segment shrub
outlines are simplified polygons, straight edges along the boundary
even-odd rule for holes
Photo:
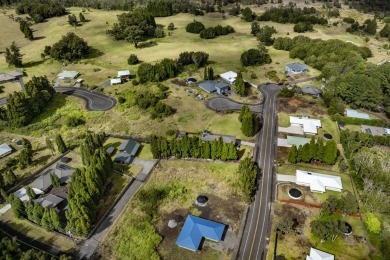
[[[252,66],[259,65],[268,64],[272,62],[272,60],[266,50],[252,49],[250,49],[242,53],[241,57],[241,61],[244,67],[245,66]]]
[[[293,29],[294,29],[294,32],[302,33],[308,31],[313,31],[313,25],[311,23],[307,22],[300,22],[295,25]]]
[[[373,233],[378,234],[382,231],[382,225],[380,221],[375,215],[371,213],[367,213],[365,219],[365,223],[369,231]]]
[[[66,125],[69,127],[75,127],[79,125],[84,124],[85,122],[82,118],[74,116],[71,116],[66,119]]]
[[[66,35],[62,37],[62,39],[53,45],[50,51],[50,56],[57,60],[70,60],[68,61],[76,60],[87,57],[89,53],[89,47],[86,41],[78,36],[72,32],[71,32]],[[46,47],[45,50],[46,52]]]
[[[129,65],[134,65],[139,63],[139,59],[138,58],[135,54],[131,54],[128,58],[127,62],[128,62]]]
[[[195,21],[193,22],[192,22],[188,24],[187,24],[186,28],[186,32],[198,34],[199,33],[205,29],[205,27],[201,22]]]
[[[132,85],[135,86],[139,85],[140,83],[137,79],[133,79],[132,81]]]
[[[126,102],[126,99],[123,97],[121,95],[118,99],[118,101],[121,105],[122,104]]]
[[[172,22],[168,25],[167,29],[170,31],[173,31],[175,28],[174,24]]]

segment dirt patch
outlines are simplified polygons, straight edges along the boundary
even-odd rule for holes
[[[184,80],[176,79],[172,79],[174,80],[170,80],[172,81],[170,82],[174,84],[182,87],[187,86],[186,82]]]
[[[277,155],[277,163],[281,163],[282,164],[286,163],[288,159],[288,155],[289,151],[290,148],[286,147],[278,147],[277,150],[278,148]]]
[[[299,107],[302,103],[302,101],[296,98],[291,98],[288,102],[289,105],[293,107]]]
[[[288,192],[291,188],[295,188],[300,190],[301,192],[302,190],[302,197],[298,200],[296,201],[300,201],[311,204],[319,205],[322,202],[311,192],[309,187],[299,186],[295,184],[285,184],[283,185],[279,185],[278,190],[278,199],[281,200],[289,200],[291,199],[288,194]]]

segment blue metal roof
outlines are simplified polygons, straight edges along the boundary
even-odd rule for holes
[[[294,71],[303,71],[308,70],[308,67],[298,62],[294,62],[296,63],[292,63],[285,65],[289,68]]]
[[[222,237],[225,227],[223,224],[197,217],[189,214],[180,233],[176,243],[179,246],[193,251],[197,251],[203,237],[217,242],[221,241]]]
[[[228,84],[220,82],[211,81],[209,80],[210,81],[205,81],[201,83],[198,84],[200,88],[201,88],[207,92],[209,93],[213,93],[217,91],[217,87],[218,88],[221,90],[225,90],[229,88],[230,87]]]

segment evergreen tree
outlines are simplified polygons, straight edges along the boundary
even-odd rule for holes
[[[47,148],[51,151],[52,155],[54,154],[55,150],[53,143],[49,137],[46,137],[45,141],[46,145]]]
[[[5,59],[9,66],[22,67],[22,54],[20,54],[20,48],[13,42],[9,48],[6,48]]]
[[[38,203],[32,203],[34,204],[33,207],[32,217],[32,221],[40,225],[41,225],[42,215],[43,217],[44,212],[44,208]]]
[[[247,202],[251,202],[255,193],[257,184],[257,176],[258,170],[256,166],[249,157],[247,157],[240,161],[238,172],[239,180],[239,186],[242,193],[245,201]]]
[[[12,169],[8,169],[4,174],[4,184],[7,186],[12,185],[16,182],[17,178]]]
[[[79,18],[80,22],[86,22],[86,20],[83,14],[81,13],[79,13]]]
[[[317,146],[316,141],[314,137],[312,137],[309,144],[310,158],[310,160],[314,160],[316,158],[317,152]]]
[[[55,138],[55,143],[56,141],[57,148],[60,153],[62,153],[66,152],[68,148],[67,147],[60,134],[57,134]]]
[[[229,146],[229,154],[228,159],[231,160],[237,160],[238,158],[237,150],[235,145],[234,143],[230,143]]]
[[[36,196],[35,192],[34,192],[33,188],[32,188],[29,186],[27,186],[26,191],[27,194],[31,200],[35,198]]]
[[[29,39],[30,41],[34,39],[33,32],[30,27],[29,27],[27,23],[25,23],[23,30],[23,31],[25,38]]]
[[[68,23],[72,26],[76,27],[78,24],[76,16],[73,14],[69,15],[68,16]]]
[[[23,218],[28,215],[26,214],[24,205],[20,198],[16,197],[13,193],[11,193],[8,198],[8,202],[10,203],[14,216],[19,219]]]
[[[317,143],[317,149],[316,160],[319,161],[323,162],[324,154],[324,143],[323,138],[319,137],[321,138],[318,138]]]
[[[241,72],[239,72],[238,71],[237,76],[235,83],[235,89],[237,93],[241,96],[245,96],[246,94],[245,81],[244,83],[243,77]]]
[[[243,105],[241,108],[240,113],[238,119],[241,123],[242,121],[242,119],[244,115],[250,112],[250,110],[248,106],[247,105]]]
[[[59,213],[53,208],[50,208],[49,211],[51,223],[54,229],[61,231],[62,229],[62,225],[60,219]]]
[[[54,173],[50,173],[50,177],[52,185],[55,187],[60,187],[61,183],[59,177]]]
[[[310,145],[306,143],[302,148],[302,161],[306,163],[310,162],[311,158],[310,147]]]
[[[50,209],[48,208],[44,208],[44,212],[41,221],[42,228],[43,226],[47,231],[51,231],[55,228],[54,227],[52,223],[50,213]]]
[[[218,153],[218,142],[215,140],[214,139],[211,143],[211,159],[213,160],[217,160],[215,159],[219,158]]]
[[[204,80],[208,80],[209,79],[208,76],[208,72],[207,67],[204,67]]]
[[[330,165],[336,163],[336,161],[338,154],[337,145],[335,141],[333,140],[329,140],[331,141],[327,141],[325,147],[324,146],[324,151],[323,162]]]
[[[3,188],[0,188],[0,203],[4,203],[7,199],[8,198],[7,194]]]
[[[173,31],[175,28],[174,24],[172,22],[168,25],[167,29],[170,31]]]
[[[214,72],[212,67],[210,67],[212,66],[208,67],[208,79],[210,80],[214,80]]]
[[[292,146],[289,151],[288,156],[288,162],[294,164],[298,163],[297,162],[297,158],[298,152],[296,145],[292,145]]]
[[[303,148],[301,144],[298,148],[297,153],[297,162],[302,162],[303,160]]]
[[[241,130],[244,135],[250,137],[254,135],[255,133],[255,125],[254,116],[251,112],[248,112],[242,117],[242,121]]]
[[[221,154],[221,160],[226,161],[228,159],[229,155],[229,148],[227,144],[223,144],[223,146]]]

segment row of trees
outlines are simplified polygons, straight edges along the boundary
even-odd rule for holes
[[[228,25],[224,27],[220,25],[218,25],[214,27],[210,27],[205,29],[200,32],[200,38],[207,39],[213,39],[219,36],[226,35],[236,32],[232,26]]]
[[[15,11],[18,15],[23,14],[28,14],[36,23],[40,23],[49,18],[59,16],[65,15],[67,12],[63,5],[60,1],[40,0],[22,0],[17,6]]]
[[[241,109],[238,119],[241,123],[241,130],[244,135],[248,137],[251,137],[255,135],[258,131],[260,127],[260,124],[258,116],[250,111],[249,107],[245,104]]]
[[[261,27],[257,21],[256,21],[251,24],[251,34],[252,34],[256,36],[258,41],[268,46],[272,45],[274,41],[274,38],[272,38],[272,35],[277,33],[276,29],[272,26],[265,26]]]
[[[319,16],[316,9],[313,7],[310,8],[306,7],[302,8],[296,7],[296,4],[289,3],[288,5],[279,7],[273,7],[267,10],[256,18],[259,21],[271,21],[279,23],[292,23],[296,24],[301,22],[306,23],[314,24],[327,25],[328,23],[327,19]]]
[[[173,10],[172,1],[168,0],[151,0],[153,1],[148,1],[146,8],[147,10],[152,16],[157,17],[164,17],[173,15]]]
[[[8,122],[10,126],[15,127],[19,127],[24,126],[28,124],[32,121],[34,117],[40,114],[46,107],[48,103],[51,99],[55,92],[49,81],[46,76],[44,77],[34,77],[25,84],[25,92],[15,92],[9,95],[7,101],[5,110],[0,110],[0,119]]]
[[[324,144],[323,138],[317,138],[317,143],[313,136],[310,143],[298,147],[294,144],[290,149],[288,155],[288,162],[293,164],[301,162],[309,163],[310,162],[317,161],[325,163],[329,165],[333,165],[337,162],[338,154],[337,143],[333,140],[329,140]]]
[[[65,229],[73,234],[86,236],[91,229],[93,224],[96,220],[96,213],[97,207],[107,184],[107,180],[111,173],[113,168],[113,163],[111,159],[106,153],[102,146],[101,137],[91,134],[86,137],[83,143],[82,161],[89,163],[83,168],[77,168],[71,177],[71,181],[68,186],[68,209],[66,212],[67,225]],[[87,148],[89,148],[90,152],[86,152]]]
[[[174,156],[177,158],[199,158],[217,160],[215,159],[220,159],[224,161],[229,160],[234,160],[238,159],[238,155],[236,147],[234,143],[223,143],[222,138],[209,142],[204,142],[196,136],[192,137],[185,136],[181,138],[174,138],[169,140],[164,137],[152,136],[150,138],[151,150],[154,158],[168,158]]]
[[[175,77],[181,69],[182,67],[190,64],[194,64],[199,68],[204,66],[207,64],[209,56],[206,52],[182,52],[177,60],[168,59],[164,59],[160,62],[153,65],[149,63],[143,63],[138,67],[137,74],[141,83],[144,83],[150,81],[158,82],[166,79]]]

